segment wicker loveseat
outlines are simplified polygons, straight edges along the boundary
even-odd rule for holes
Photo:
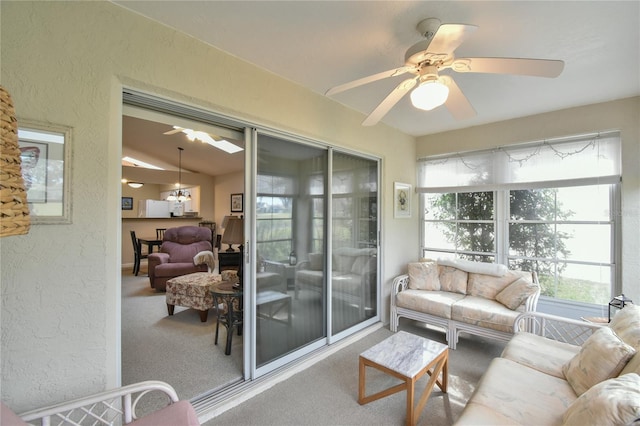
[[[408,265],[408,273],[394,278],[391,301],[391,331],[397,331],[399,319],[403,317],[423,322],[444,329],[449,347],[455,350],[460,332],[468,333],[508,341],[513,335],[513,328],[516,317],[523,312],[535,311],[540,290],[536,274],[524,271],[509,270],[503,265],[444,259],[436,261],[415,262]]]

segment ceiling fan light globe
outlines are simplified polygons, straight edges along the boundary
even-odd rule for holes
[[[415,89],[410,94],[411,101],[414,107],[428,111],[440,106],[446,102],[449,92],[449,88],[441,82],[437,80],[430,80],[422,83]]]

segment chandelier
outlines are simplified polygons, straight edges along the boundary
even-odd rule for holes
[[[181,190],[181,160],[183,148],[178,146],[179,154],[179,173],[178,188],[177,192],[172,190],[166,200],[172,201],[176,201],[181,202],[191,200],[190,192]]]

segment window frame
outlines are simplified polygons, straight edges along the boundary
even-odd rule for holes
[[[510,192],[521,188],[507,188],[494,190],[495,251],[495,258],[497,263],[508,265],[514,260],[539,260],[547,262],[594,266],[609,266],[611,270],[610,283],[610,297],[620,293],[622,285],[620,281],[621,237],[621,222],[619,216],[614,213],[621,211],[621,183],[609,184],[608,210],[609,214],[609,221],[604,222],[599,220],[557,220],[557,218],[544,220],[513,220],[510,216]],[[510,242],[509,225],[527,223],[537,223],[558,225],[573,224],[599,225],[608,224],[611,228],[610,247],[611,255],[609,263],[576,259],[541,258],[540,259],[519,255],[513,255],[509,254]],[[426,223],[447,223],[471,222],[467,220],[461,220],[457,218],[453,220],[426,219],[426,214],[422,214],[420,219],[421,233],[421,256],[425,257],[428,252],[451,253],[457,255],[476,255],[494,256],[492,252],[480,253],[456,248],[451,250],[432,247],[427,244]],[[573,303],[586,306],[595,304],[586,302],[560,298],[552,296],[541,296],[542,299],[565,303]],[[419,198],[421,211],[425,213],[427,196],[434,193],[422,193]],[[450,190],[439,194],[470,192]],[[554,186],[556,188],[570,187],[574,185]],[[476,192],[489,192],[476,189]],[[474,223],[479,221],[471,220]]]

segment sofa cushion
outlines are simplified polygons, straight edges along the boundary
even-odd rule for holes
[[[536,293],[538,289],[537,285],[523,278],[518,278],[517,280],[510,284],[496,295],[495,299],[510,309],[515,310],[530,296]]]
[[[512,333],[515,319],[521,312],[510,310],[500,303],[495,301],[476,296],[468,296],[455,303],[452,308],[452,319],[461,322],[495,330]]]
[[[504,358],[496,358],[490,364],[477,387],[470,401],[475,404],[480,404],[493,410],[501,416],[510,419],[509,424],[532,425],[557,425],[561,423],[563,414],[566,410],[577,398],[573,390],[566,380],[551,376]],[[484,424],[479,421],[472,424]]]
[[[640,350],[640,306],[636,305],[628,305],[616,313],[609,324],[610,328],[624,341],[638,350]]]
[[[168,263],[157,265],[154,269],[156,279],[166,277],[174,278],[173,277],[185,275],[197,272],[208,272],[208,268],[206,264],[200,265],[194,265],[192,261],[182,263],[180,262],[172,263]]]
[[[309,253],[309,269],[314,270],[322,270],[323,268],[323,253]]]
[[[502,353],[501,356],[544,373],[563,379],[565,378],[564,374],[562,370],[563,365],[573,358],[580,350],[579,346],[550,339],[537,335],[526,332],[518,332],[510,341]]]
[[[609,379],[595,385],[573,402],[564,414],[563,419],[564,425],[574,425],[579,426],[591,424],[596,425],[629,425],[640,419],[640,376],[632,373],[616,378]]]
[[[640,375],[640,351],[637,350],[635,355],[629,360],[627,364],[620,373],[619,376],[630,373],[635,373]]]
[[[624,342],[608,327],[602,327],[592,334],[583,344],[579,353],[563,366],[563,372],[567,380],[573,388],[578,396],[581,395],[594,385],[610,378],[617,376],[629,360],[635,353],[635,349]]]
[[[469,273],[467,293],[474,296],[480,296],[488,299],[495,300],[497,295],[508,286],[520,278],[528,279],[529,282],[532,282],[532,278],[531,273],[522,271],[509,270],[502,276],[498,277],[486,274]]]
[[[431,291],[439,291],[441,287],[438,274],[438,268],[436,262],[416,262],[414,263],[408,263],[408,269],[409,281],[408,285],[410,289],[426,290]]]
[[[439,291],[430,291],[428,292],[421,290],[408,289],[397,294],[396,299],[396,306],[448,319],[451,319],[451,315],[452,305],[465,297],[464,295],[455,293]]]
[[[441,290],[455,293],[466,294],[467,290],[468,273],[459,269],[453,267],[438,265],[438,272]]]

